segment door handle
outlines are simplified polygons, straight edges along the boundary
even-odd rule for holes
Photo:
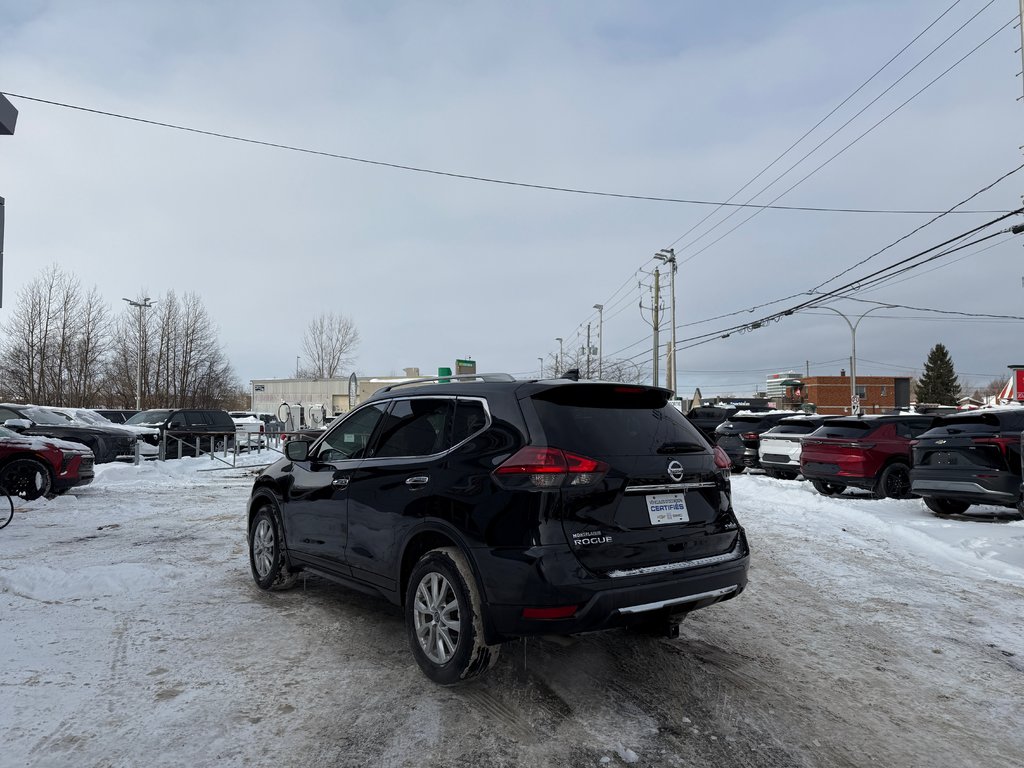
[[[408,486],[421,486],[426,484],[430,481],[428,476],[414,476],[406,479],[404,483]]]
[[[343,488],[347,487],[350,481],[350,477],[339,477],[332,480],[332,486],[338,488]]]

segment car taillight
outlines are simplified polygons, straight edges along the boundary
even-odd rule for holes
[[[719,445],[715,445],[713,449],[714,460],[715,466],[721,469],[727,469],[731,468],[732,464],[731,460],[726,452]]]
[[[1010,448],[1019,445],[1019,439],[1017,439],[1000,436],[999,437],[981,438],[977,438],[973,441],[977,444],[984,444],[997,445],[1004,455],[1008,455]]]
[[[746,440],[757,440],[759,437],[759,433],[755,432],[746,432],[740,434],[741,439]]]
[[[521,449],[494,470],[495,479],[505,487],[543,490],[569,486],[575,487],[593,485],[603,478],[609,468],[606,463],[553,447],[528,446]]]

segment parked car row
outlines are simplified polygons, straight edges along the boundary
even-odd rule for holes
[[[92,482],[94,464],[123,460],[134,460],[136,453],[145,458],[157,458],[164,445],[164,459],[232,449],[236,443],[242,448],[262,444],[264,422],[256,418],[246,419],[242,428],[222,409],[159,409],[144,411],[98,410],[5,403],[0,406],[0,485],[14,495],[30,499],[62,493],[75,486]],[[125,420],[114,424],[103,413]],[[256,439],[241,430],[250,428],[256,430]]]
[[[840,495],[849,488],[868,490],[875,498],[900,498],[921,497],[928,508],[938,515],[964,514],[972,505],[993,505],[1011,509],[1024,516],[1022,445],[1024,430],[1024,408],[1006,407],[936,415],[913,413],[861,416],[788,415],[778,419],[776,426],[764,430],[769,414],[737,414],[717,428],[718,442],[730,455],[734,469],[761,466],[769,476],[791,480],[802,474],[822,495]],[[750,454],[756,450],[756,463]]]

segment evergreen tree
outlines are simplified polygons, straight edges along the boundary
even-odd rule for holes
[[[939,342],[931,350],[924,365],[924,370],[915,388],[915,392],[918,403],[934,403],[944,405],[956,405],[961,393],[961,387],[952,360],[946,347]]]

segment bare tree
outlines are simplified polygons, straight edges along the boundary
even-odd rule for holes
[[[647,375],[646,370],[640,365],[628,359],[604,358],[602,362],[602,380],[606,381],[639,384],[644,382]],[[586,354],[585,349],[566,350],[563,360],[557,361],[557,353],[550,354],[544,364],[543,369],[544,375],[553,377],[574,369],[578,370],[581,379],[586,377]],[[597,365],[595,357],[591,362],[591,374],[593,378],[597,379]]]
[[[6,336],[0,350],[0,366],[4,370],[5,397],[22,401],[64,406],[86,405],[98,388],[103,356],[109,343],[108,310],[95,287],[84,295],[78,278],[52,264],[19,291],[16,307],[5,326]]]
[[[334,378],[354,361],[354,351],[359,341],[359,333],[350,317],[331,313],[323,313],[316,316],[309,324],[303,338],[304,365],[299,375],[306,378]]]

